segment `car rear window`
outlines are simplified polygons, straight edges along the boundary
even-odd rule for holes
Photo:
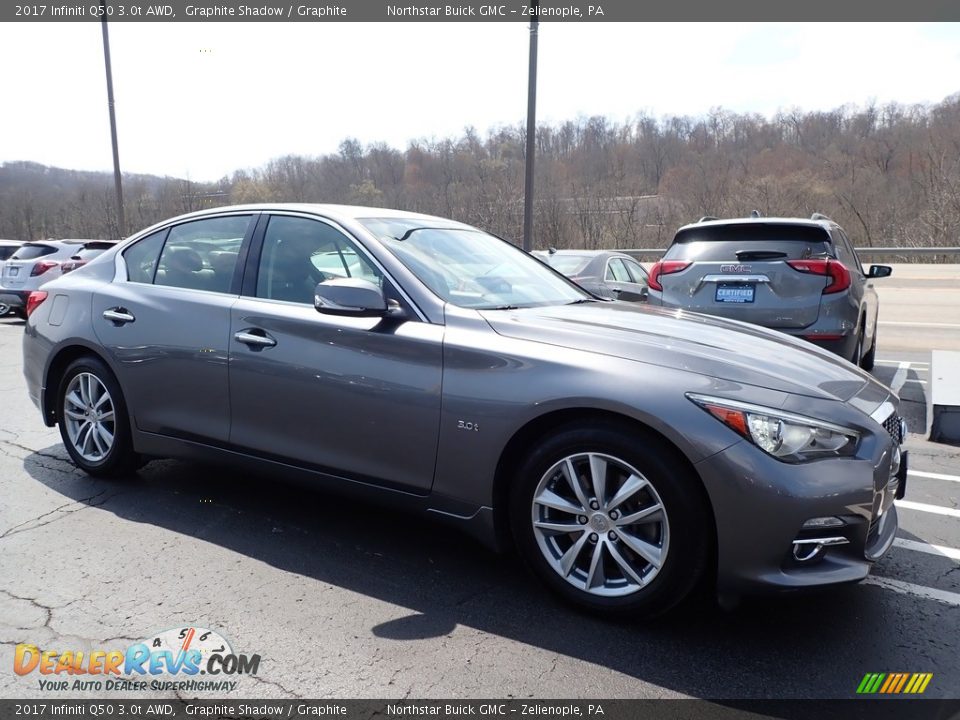
[[[19,248],[18,246],[0,246],[0,261],[3,261],[11,257]]]
[[[554,269],[567,276],[571,276],[576,274],[586,267],[591,258],[589,256],[573,255],[552,255],[545,258],[546,262]]]
[[[13,260],[31,260],[54,253],[58,250],[56,248],[48,245],[32,244],[27,244],[18,249],[11,258]]]
[[[686,228],[679,231],[664,256],[665,259],[704,261],[783,259],[799,259],[824,255],[832,255],[829,234],[820,227],[796,225],[751,223]]]

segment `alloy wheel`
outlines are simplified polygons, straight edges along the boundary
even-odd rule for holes
[[[537,544],[552,570],[576,588],[596,596],[615,597],[629,595],[649,585],[664,565],[669,549],[669,524],[666,510],[655,488],[643,474],[626,462],[614,456],[600,453],[579,453],[565,457],[549,468],[540,481],[533,495],[531,519]]]
[[[94,374],[84,372],[76,375],[70,382],[64,395],[63,413],[68,437],[75,451],[85,460],[92,463],[100,462],[107,456],[113,446],[116,431],[115,410],[112,397],[103,382]]]

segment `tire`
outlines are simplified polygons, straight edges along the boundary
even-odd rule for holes
[[[863,355],[864,339],[863,335],[864,329],[862,325],[858,332],[857,340],[855,346],[852,356],[850,360],[854,365],[861,366]]]
[[[11,310],[10,306],[5,303],[0,302],[0,318],[5,317]]]
[[[58,388],[56,414],[62,440],[73,462],[87,474],[100,477],[114,477],[134,472],[142,464],[141,459],[133,450],[128,413],[120,387],[112,373],[102,361],[94,357],[83,357],[72,362],[65,371]]]
[[[533,449],[519,467],[511,487],[510,506],[511,528],[521,556],[538,576],[561,597],[580,608],[607,616],[650,617],[664,612],[683,600],[705,574],[711,549],[713,525],[703,487],[672,447],[651,435],[609,422],[588,427],[570,426],[560,429]],[[579,493],[568,480],[571,465],[579,480]],[[593,476],[603,477],[603,484],[593,484]],[[569,525],[570,533],[558,530]]]
[[[875,365],[877,342],[877,330],[876,325],[872,336],[872,340],[870,350],[862,358],[860,362],[860,367],[867,371],[872,371]]]

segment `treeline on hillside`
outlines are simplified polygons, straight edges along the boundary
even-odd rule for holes
[[[743,216],[756,209],[765,215],[805,216],[821,211],[843,224],[858,246],[960,246],[960,93],[934,106],[874,105],[814,112],[788,111],[771,118],[716,109],[702,118],[640,116],[622,124],[597,116],[537,127],[535,247],[663,247],[678,226],[704,215]],[[320,156],[294,155],[278,158],[257,169],[240,170],[216,183],[130,175],[123,178],[128,233],[178,213],[226,204],[264,201],[348,203],[406,209],[455,218],[518,241],[522,238],[525,132],[519,125],[494,129],[483,136],[469,127],[461,137],[414,141],[403,151],[378,143],[365,146],[353,138],[342,141],[338,153]],[[112,174],[58,170],[31,163],[7,163],[0,168],[0,238],[115,237]]]

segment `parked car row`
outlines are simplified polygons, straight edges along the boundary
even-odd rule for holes
[[[891,267],[876,264],[865,270],[852,243],[839,225],[820,213],[808,218],[765,218],[755,215],[749,218],[721,219],[707,217],[679,229],[661,260],[653,264],[648,274],[630,257],[615,252],[557,251],[534,254],[599,297],[647,302],[653,305],[721,316],[769,328],[815,343],[868,370],[874,366],[876,351],[878,298],[870,280],[890,276]]]
[[[82,266],[114,245],[116,241],[100,240],[67,239],[30,242],[0,241],[0,317],[13,313],[25,318],[28,295],[31,291],[39,289],[44,283]]]
[[[804,340],[745,323],[642,304],[602,300],[506,241],[452,220],[384,209],[318,205],[252,205],[192,213],[153,226],[28,295],[23,350],[27,389],[47,426],[56,426],[75,465],[94,476],[128,476],[152,457],[203,458],[313,483],[351,497],[372,498],[456,524],[495,548],[515,548],[544,583],[570,602],[605,615],[656,614],[672,607],[708,578],[723,596],[860,581],[893,543],[898,523],[894,499],[904,495],[907,463],[898,397],[862,369]],[[756,305],[779,272],[819,277],[823,290],[843,281],[826,242],[804,237],[805,252],[763,241],[745,262],[773,263],[736,276],[736,298],[751,284]],[[700,251],[682,259],[667,258],[648,280],[662,304],[666,279],[697,269]],[[634,282],[636,269],[615,255],[601,260],[603,283],[613,262]],[[733,281],[706,281],[715,300]],[[594,259],[570,261],[581,276]],[[698,234],[696,249],[716,242]],[[686,263],[683,269],[667,273],[670,262]]]

